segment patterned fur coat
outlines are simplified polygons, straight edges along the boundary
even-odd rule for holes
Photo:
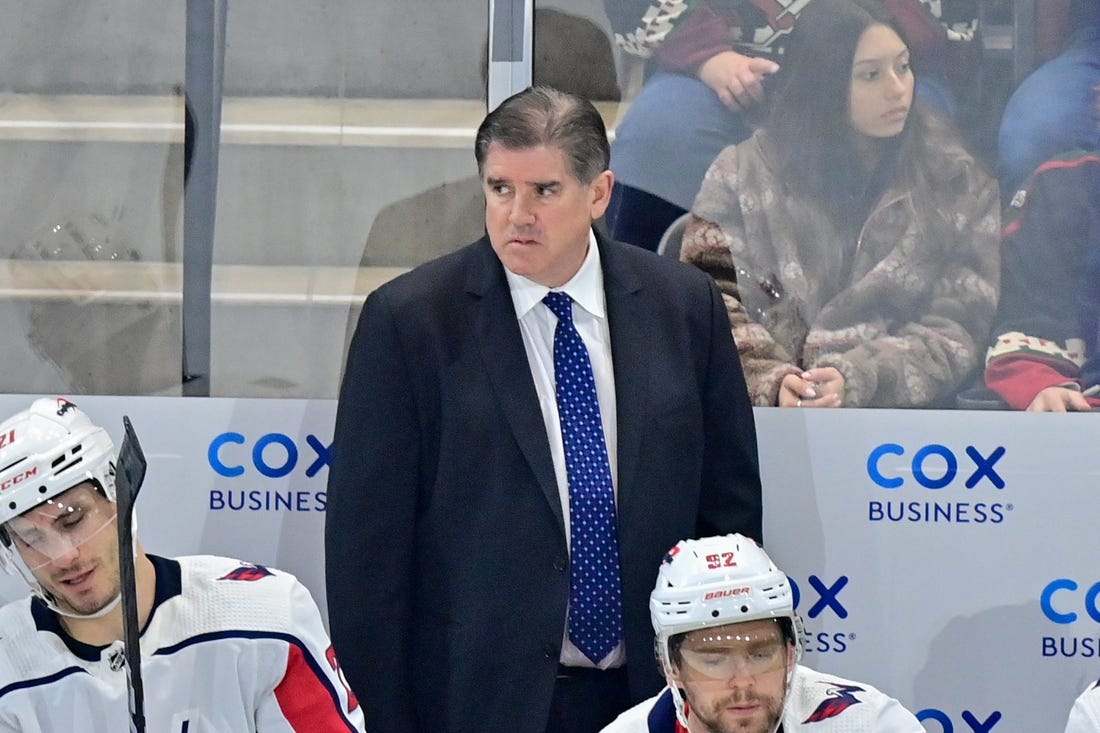
[[[725,149],[708,170],[684,237],[681,258],[711,274],[722,289],[753,404],[775,406],[782,377],[813,367],[833,366],[845,377],[844,406],[917,407],[949,405],[962,382],[982,364],[999,290],[999,192],[996,184],[961,147],[945,145],[929,168],[942,209],[936,217],[917,217],[911,196],[900,179],[889,183],[852,243],[853,234],[840,232],[818,206],[786,189],[769,160],[767,131],[761,130],[743,144]]]

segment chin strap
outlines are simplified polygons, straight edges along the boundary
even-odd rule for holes
[[[108,614],[116,608],[121,600],[121,594],[117,595],[114,599],[98,611],[90,614],[79,614],[74,612],[62,610],[49,596],[49,594],[44,592],[36,594],[50,609],[59,614],[66,617],[76,619],[94,619],[102,617]]]

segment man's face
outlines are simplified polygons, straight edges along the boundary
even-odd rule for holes
[[[85,482],[9,521],[6,526],[19,555],[41,586],[53,596],[59,608],[82,615],[95,613],[113,601],[120,593],[117,534],[115,530],[116,506],[105,498],[90,482]]]
[[[609,171],[602,172],[590,184],[582,184],[570,174],[564,153],[557,148],[544,146],[515,150],[491,143],[482,166],[482,182],[486,200],[486,227],[494,250],[507,270],[549,287],[557,287],[565,283],[578,271],[586,256],[591,222],[603,214],[608,204],[613,178]]]
[[[689,722],[692,733],[770,733],[777,728],[782,712],[787,673],[794,663],[794,650],[784,639],[776,620],[760,620],[700,630],[688,634],[680,649],[681,661],[674,671],[674,680],[683,691],[689,706]]]

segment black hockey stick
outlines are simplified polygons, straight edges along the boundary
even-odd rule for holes
[[[146,461],[128,416],[123,416],[124,436],[115,467],[118,541],[122,606],[124,626],[124,648],[129,699],[130,733],[145,733],[144,698],[141,670],[140,637],[135,570],[133,534],[133,506],[146,472]]]

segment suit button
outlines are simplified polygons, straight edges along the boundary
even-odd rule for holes
[[[563,558],[559,558],[554,561],[553,566],[556,571],[560,572],[564,572],[567,566],[567,561]]]

